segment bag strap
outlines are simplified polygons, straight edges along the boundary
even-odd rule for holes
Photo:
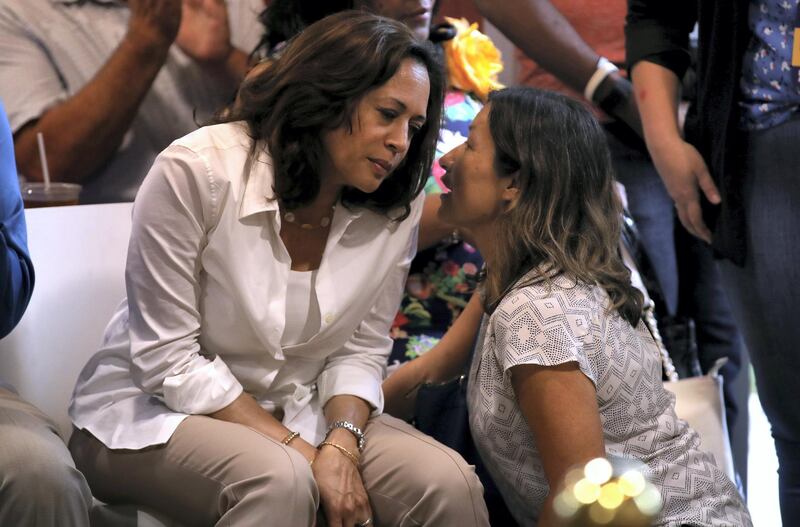
[[[650,299],[644,307],[642,317],[646,327],[651,335],[659,351],[664,372],[669,382],[675,382],[680,380],[673,362],[664,344],[658,328],[654,314],[655,303]]]

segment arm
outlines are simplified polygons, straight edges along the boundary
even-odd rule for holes
[[[554,494],[570,468],[583,464],[594,458],[605,457],[602,426],[597,403],[595,386],[580,370],[576,362],[570,362],[559,365],[546,367],[528,364],[517,365],[511,368],[511,380],[518,403],[531,431],[542,458],[542,463],[550,489],[539,519],[539,527],[549,527],[557,525],[552,505]],[[568,413],[562,410],[568,408]]]
[[[441,205],[441,196],[438,194],[431,194],[426,196],[419,229],[419,249],[423,250],[433,246],[446,238],[453,233],[454,227],[441,221],[438,216],[438,210]]]
[[[696,6],[694,0],[682,0],[678,5],[646,0],[630,0],[626,31],[626,47],[638,105],[642,119],[647,146],[656,167],[675,203],[680,220],[692,234],[710,243],[711,234],[702,217],[699,188],[711,203],[720,204],[720,195],[699,152],[683,139],[678,120],[679,80],[689,65],[688,46],[688,35],[694,25]]]
[[[209,0],[199,6],[177,0],[129,0],[130,18],[127,32],[116,49],[95,76],[75,94],[19,128],[15,135],[15,146],[21,172],[31,179],[40,180],[42,176],[36,141],[37,132],[42,132],[46,139],[50,172],[54,180],[81,182],[105,164],[113,157],[137,114],[143,100],[168,57],[170,46],[175,42],[193,59],[206,67],[209,74],[230,78],[232,87],[242,77],[247,55],[231,47],[224,2]],[[26,67],[26,59],[33,56],[49,70],[48,84],[59,85],[56,74],[47,62],[48,58],[31,43],[32,49],[19,56],[20,67]],[[21,43],[27,38],[18,34],[15,39]]]
[[[16,325],[22,317],[32,293],[34,282],[34,273],[32,264],[28,255],[24,209],[19,190],[14,159],[12,137],[2,104],[0,104],[0,314],[0,338],[5,337]]]
[[[88,83],[72,97],[46,111],[38,120],[31,121],[15,133],[15,146],[20,169],[28,178],[38,180],[42,178],[36,140],[37,133],[41,131],[46,139],[50,172],[54,180],[79,182],[100,168],[114,155],[158,72],[166,60],[168,51],[177,33],[181,18],[181,0],[131,0],[129,3],[131,14],[127,33],[106,63]],[[38,60],[48,60],[42,53]]]
[[[694,235],[710,244],[712,234],[704,222],[700,200],[700,189],[711,204],[719,204],[721,200],[718,190],[711,177],[705,162],[696,148],[684,140],[678,125],[678,101],[679,79],[672,71],[652,62],[642,61],[633,66],[632,75],[644,127],[645,139],[654,164],[676,206],[681,223]]]
[[[496,347],[495,355],[503,370],[509,373],[518,405],[527,422],[541,456],[543,468],[550,487],[539,521],[541,527],[555,526],[552,507],[552,500],[568,469],[591,459],[605,456],[602,426],[598,407],[595,372],[587,356],[587,342],[590,336],[592,313],[589,308],[578,308],[579,301],[566,300],[566,292],[555,290],[548,296],[523,288],[505,298],[498,307],[492,319],[492,329]],[[570,306],[569,316],[562,306]]]
[[[571,88],[581,93],[596,70],[600,57],[580,36],[549,0],[523,0],[515,2],[499,2],[492,0],[475,0],[475,4],[482,14],[528,56]],[[607,113],[624,122],[641,136],[641,128],[629,82],[617,73],[612,73],[604,79],[595,92],[591,102],[597,105]]]
[[[416,398],[416,390],[422,383],[440,383],[454,378],[463,372],[479,328],[483,312],[479,294],[473,294],[468,304],[438,344],[426,353],[414,360],[407,362],[383,382],[383,390],[385,401],[385,411],[398,418],[405,419],[412,417]]]

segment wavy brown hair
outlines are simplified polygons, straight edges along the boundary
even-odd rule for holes
[[[495,247],[496,259],[488,270],[485,286],[485,306],[491,313],[517,282],[521,286],[542,280],[549,281],[557,274],[563,274],[573,279],[602,287],[609,295],[613,308],[634,327],[641,317],[643,295],[631,285],[631,273],[624,264],[619,252],[622,206],[614,185],[610,155],[604,133],[598,122],[581,103],[560,95],[531,88],[513,87],[491,93],[489,99],[489,128],[496,149],[495,167],[499,174],[513,175],[519,192],[517,201],[499,218]],[[533,269],[540,270],[523,282],[519,281]]]
[[[319,168],[325,152],[321,139],[322,132],[344,126],[352,127],[354,112],[361,98],[393,77],[405,59],[415,60],[426,68],[430,84],[425,125],[413,136],[404,160],[374,193],[365,193],[347,186],[342,193],[342,202],[348,206],[362,206],[384,213],[400,208],[402,212],[393,219],[402,220],[409,214],[411,201],[422,191],[433,161],[440,124],[444,92],[442,69],[430,44],[419,41],[405,25],[395,21],[357,11],[343,11],[312,24],[294,39],[280,56],[256,75],[244,82],[239,93],[239,102],[223,121],[246,120],[255,148],[265,144],[272,158],[274,175],[274,193],[289,210],[311,202],[318,194],[320,187]]]

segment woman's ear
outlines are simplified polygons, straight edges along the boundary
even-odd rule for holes
[[[508,203],[507,211],[513,209],[516,205],[517,201],[519,198],[520,190],[518,184],[518,172],[517,172],[505,177],[508,181],[504,183],[505,187],[502,193],[502,198]]]

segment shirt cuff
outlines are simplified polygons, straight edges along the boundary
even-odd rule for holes
[[[350,395],[358,397],[366,401],[373,409],[371,416],[378,416],[383,412],[384,402],[382,388],[382,379],[376,377],[370,372],[360,367],[349,365],[340,365],[320,373],[317,384],[321,406],[323,408],[330,398],[339,395]]]
[[[231,404],[243,392],[243,388],[220,358],[216,357],[213,361],[185,373],[168,377],[164,380],[163,389],[165,404],[174,411],[194,415],[213,413]]]

